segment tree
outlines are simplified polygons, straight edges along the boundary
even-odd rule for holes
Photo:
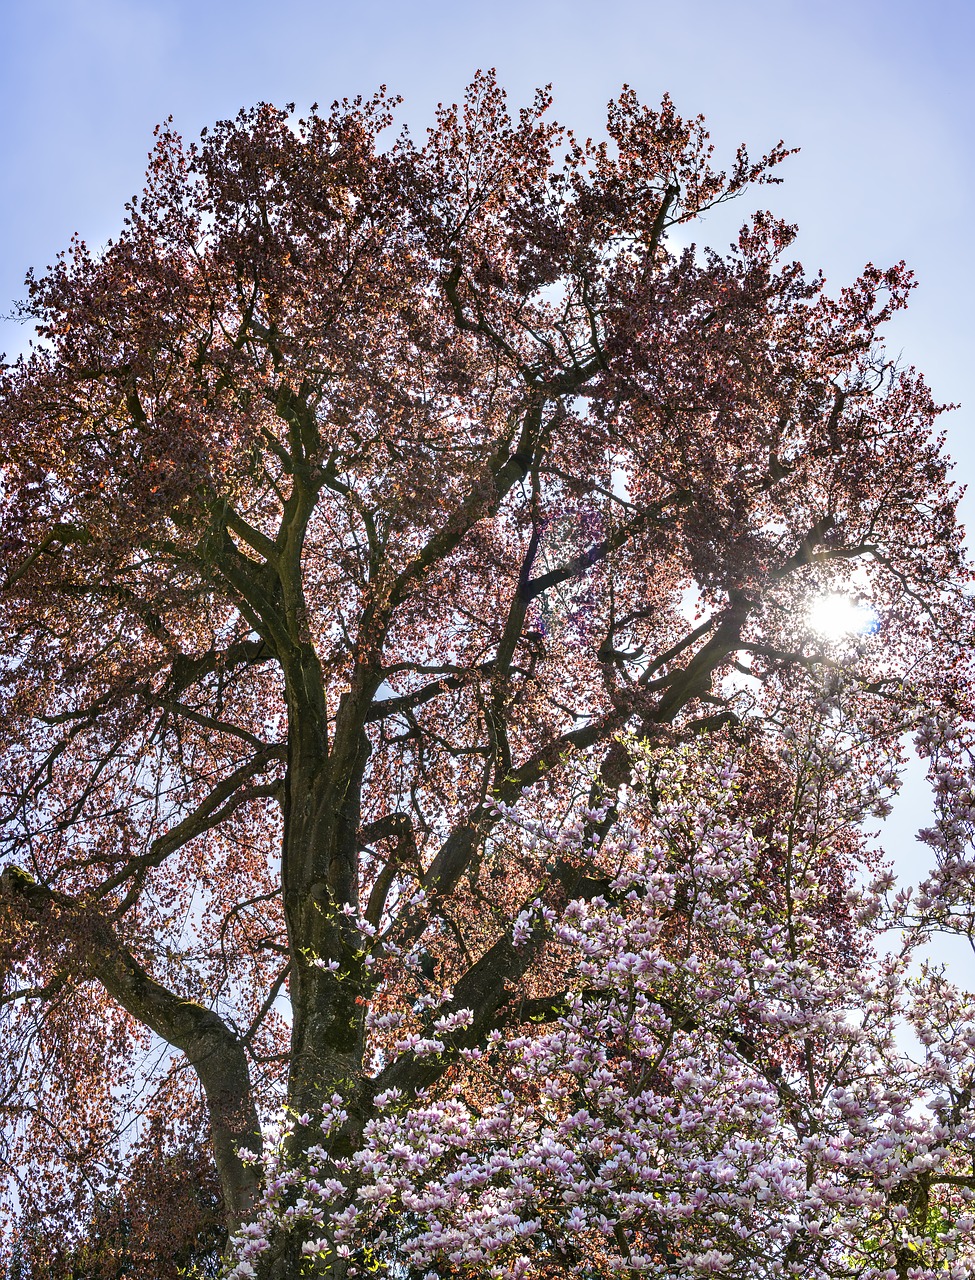
[[[205,1125],[200,1125],[194,1139],[175,1149],[162,1116],[156,1114],[135,1150],[129,1152],[123,1179],[119,1184],[101,1186],[86,1205],[76,1232],[51,1231],[51,1215],[33,1202],[19,1218],[17,1244],[22,1258],[29,1256],[29,1269],[20,1274],[85,1280],[121,1280],[140,1275],[151,1275],[156,1280],[178,1280],[190,1274],[200,1280],[220,1274],[225,1235],[219,1186],[207,1148]],[[8,1280],[15,1280],[17,1272],[11,1267]]]
[[[817,1244],[808,1203],[798,1226],[762,1236],[744,1208],[716,1235],[688,1218],[683,1183],[607,1209],[601,1172],[567,1234],[525,1199],[495,1243],[441,1240],[421,1194],[408,1213],[381,1173],[401,1158],[444,1199],[422,1148],[476,1171],[475,1150],[497,1160],[479,1185],[498,1187],[523,1157],[509,1123],[569,1106],[564,1053],[607,1086],[599,1106],[643,1123],[679,1077],[756,1093],[735,1112],[702,1109],[686,1142],[753,1129],[727,1170],[744,1198],[765,1175],[812,1160],[801,1107],[821,1107],[812,1047],[841,1034],[841,1010],[866,989],[880,897],[855,902],[863,816],[885,802],[903,733],[920,725],[948,750],[965,713],[971,613],[954,493],[932,424],[939,410],[920,376],[884,356],[878,334],[912,287],[908,271],[872,267],[835,298],[786,256],[795,228],[756,213],[727,254],[673,247],[673,230],[774,175],[785,148],[717,170],[702,122],[643,107],[628,88],[609,108],[608,143],[582,142],[548,120],[546,93],[512,120],[493,76],[482,74],[418,147],[406,133],[382,146],[395,103],[383,93],[307,116],[261,105],[185,146],[169,126],[159,131],[146,184],[117,238],[96,254],[79,241],[27,290],[40,342],[4,373],[0,402],[4,628],[12,646],[2,673],[3,912],[6,1154],[17,1210],[69,1233],[132,1158],[122,1121],[175,1124],[192,1151],[200,1097],[229,1230],[264,1222],[237,1240],[238,1273],[341,1275],[365,1266],[421,1273],[603,1274],[606,1268],[697,1274],[773,1264],[732,1228],[747,1219],[788,1274],[830,1274],[851,1233]],[[727,989],[745,932],[766,949],[785,932],[797,1008],[817,1010],[806,1049],[768,1014],[781,988]],[[911,1129],[891,1097],[872,1101],[859,1138],[896,1112],[896,1176],[861,1165],[882,1186],[868,1206],[879,1220],[917,1184]],[[870,634],[830,640],[809,624],[811,604],[832,591],[870,602]],[[883,1045],[833,1063],[862,1082],[889,1071],[894,979],[876,977]],[[962,1196],[965,1101],[930,1165]],[[279,1152],[262,1156],[262,1123],[283,1104],[292,1121]],[[635,987],[612,967],[612,949],[655,959]],[[578,1133],[553,1158],[549,1199],[567,1191],[559,1160],[586,1160]],[[616,1175],[631,1197],[648,1168],[646,1152]],[[667,1050],[632,1076],[634,1038]],[[373,1237],[355,1236],[358,1205],[374,1206]],[[675,1120],[654,1138],[658,1154],[684,1139]],[[735,944],[713,947],[724,920]],[[497,1194],[477,1220],[497,1219]]]

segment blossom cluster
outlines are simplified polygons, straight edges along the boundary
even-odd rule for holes
[[[337,1093],[319,1126],[325,1138],[295,1161],[285,1141],[268,1160],[261,1213],[235,1243],[233,1280],[250,1276],[281,1227],[300,1232],[312,1274],[365,1274],[392,1263],[431,1280],[458,1275],[493,1277],[595,1276],[809,1278],[852,1274],[867,1280],[969,1276],[974,1271],[975,1121],[969,1104],[975,1059],[975,1004],[935,975],[910,980],[908,954],[884,958],[872,945],[880,928],[884,877],[860,889],[850,873],[837,907],[835,825],[820,796],[818,816],[796,811],[778,826],[757,822],[742,763],[686,747],[654,763],[653,788],[636,786],[612,838],[596,850],[590,833],[604,811],[587,811],[560,828],[509,811],[509,824],[522,838],[608,870],[604,892],[561,901],[541,891],[512,920],[515,947],[543,928],[564,982],[534,1023],[524,1018],[464,1043],[473,1010],[437,1014],[438,1000],[428,998],[431,1033],[396,1040],[396,1052],[454,1056],[439,1084],[412,1097],[390,1089],[376,1097],[357,1152],[338,1157],[328,1143],[349,1118]],[[900,1048],[904,1020],[912,1021],[926,1052],[919,1064]],[[408,1015],[375,1015],[373,1026],[397,1029]],[[857,921],[857,951],[845,951],[849,920]]]

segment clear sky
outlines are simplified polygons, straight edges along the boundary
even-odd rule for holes
[[[261,0],[5,0],[0,61],[0,313],[9,313],[29,265],[42,269],[75,231],[95,246],[118,229],[125,200],[139,189],[153,126],[171,114],[185,136],[260,100],[304,106],[386,85],[405,97],[404,116],[418,132],[439,100],[455,100],[478,67],[496,66],[516,106],[539,84],[554,83],[557,117],[583,134],[600,131],[606,101],[627,81],[650,103],[669,91],[683,114],[705,113],[720,151],[729,156],[740,140],[761,152],[780,138],[802,150],[782,167],[784,186],[757,191],[755,199],[800,225],[799,256],[838,289],[869,260],[882,265],[905,257],[920,279],[912,305],[891,333],[891,347],[926,372],[938,399],[963,405],[944,422],[960,482],[975,482],[975,342],[973,192],[975,181],[975,5],[966,0],[497,0],[493,3],[434,0]],[[888,838],[902,868],[911,866],[912,830],[924,819],[923,787],[913,780]],[[14,355],[27,341],[23,329],[0,322],[0,348]],[[725,218],[708,229],[719,249],[730,238]],[[975,485],[962,510],[975,527]],[[734,222],[750,211],[739,203]]]

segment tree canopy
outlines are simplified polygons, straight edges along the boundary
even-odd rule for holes
[[[120,234],[97,252],[78,241],[27,289],[38,341],[0,383],[0,613],[9,653],[0,670],[0,947],[5,1048],[0,1075],[11,1240],[30,1275],[98,1274],[168,1276],[229,1246],[234,1276],[700,1276],[952,1276],[971,1251],[973,1010],[939,973],[909,979],[910,948],[937,927],[970,931],[970,578],[932,396],[919,373],[884,354],[881,331],[913,285],[906,266],[873,267],[836,294],[789,257],[796,229],[759,211],[725,253],[686,245],[695,219],[777,174],[785,147],[718,169],[702,120],[643,106],[628,88],[609,107],[606,142],[583,140],[549,120],[547,92],[513,117],[488,73],[416,143],[405,130],[387,141],[396,103],[383,92],[304,117],[261,104],[186,144],[166,125]],[[908,733],[930,760],[939,803],[930,880],[917,898],[894,897],[868,826],[888,809]],[[815,621],[824,598],[854,601],[866,622],[834,634]],[[905,1018],[926,1046],[920,1066],[898,1046]],[[907,929],[901,951],[884,954],[884,929]]]

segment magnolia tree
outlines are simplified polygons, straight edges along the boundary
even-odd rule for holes
[[[938,971],[910,971],[912,948],[939,929],[972,934],[971,582],[927,387],[882,353],[879,331],[911,289],[906,269],[873,267],[835,296],[788,257],[795,229],[759,212],[726,254],[673,247],[698,216],[774,175],[784,148],[717,169],[702,122],[643,107],[628,89],[610,106],[607,142],[582,141],[548,120],[544,93],[513,120],[488,74],[416,144],[405,131],[386,141],[394,103],[384,95],[295,116],[262,105],[187,146],[164,128],[119,237],[95,254],[80,242],[27,287],[37,345],[3,372],[0,400],[2,615],[10,650],[0,673],[2,1098],[8,1253],[20,1276],[236,1275],[559,1276],[961,1277],[972,1269],[974,1010]],[[937,800],[931,875],[916,897],[894,895],[870,833],[888,806],[907,733],[930,759]],[[841,599],[865,622],[833,634],[818,621],[822,601]]]
[[[496,1030],[471,1048],[457,1045],[474,1012],[456,1009],[452,991],[434,990],[369,1014],[381,1061],[405,1052],[453,1064],[443,1087],[417,1096],[393,1086],[374,1097],[375,1112],[353,1157],[332,1159],[330,1141],[349,1116],[338,1091],[325,1111],[324,1138],[298,1167],[280,1142],[271,1156],[260,1215],[236,1239],[234,1277],[250,1277],[282,1228],[305,1230],[304,1256],[320,1265],[346,1258],[350,1273],[517,1276],[971,1276],[975,1261],[975,1183],[972,1161],[975,1121],[967,1109],[975,1038],[975,1012],[934,973],[906,984],[904,953],[877,961],[872,948],[889,916],[886,875],[853,890],[846,869],[861,850],[850,826],[865,814],[858,784],[852,797],[835,784],[856,759],[844,732],[833,731],[825,756],[821,735],[807,730],[800,741],[794,787],[772,817],[767,787],[782,784],[780,769],[721,742],[653,752],[633,746],[635,797],[610,837],[593,845],[591,830],[606,810],[584,810],[563,826],[505,815],[521,836],[516,845],[542,885],[554,860],[581,864],[603,878],[604,892],[568,899],[538,894],[513,921],[512,943],[523,948],[543,931],[550,955],[545,995],[521,997],[507,1036]],[[927,1050],[920,1062],[907,1058],[895,1037],[904,1020],[911,1020]],[[311,1118],[294,1118],[290,1138]]]

